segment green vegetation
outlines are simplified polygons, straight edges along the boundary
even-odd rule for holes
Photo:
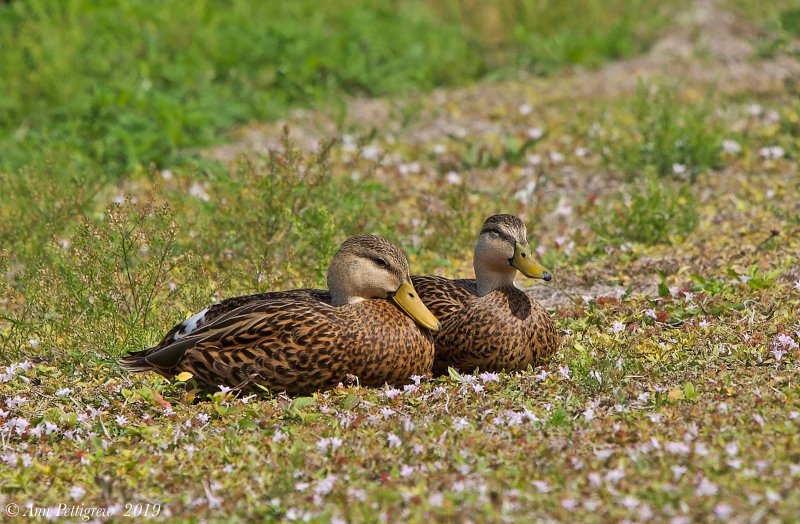
[[[659,181],[654,175],[644,176],[630,194],[619,195],[617,200],[622,206],[606,205],[606,211],[598,211],[593,218],[592,229],[606,242],[617,243],[622,239],[647,244],[671,243],[682,240],[696,228],[699,217],[698,202],[691,186],[685,184],[677,187],[669,182]]]
[[[279,521],[430,522],[469,518],[480,521],[792,521],[800,504],[800,322],[800,300],[799,117],[791,40],[762,56],[756,42],[733,59],[705,51],[668,59],[655,52],[596,71],[577,68],[542,77],[571,63],[592,66],[647,49],[661,32],[688,48],[726,13],[663,19],[650,2],[531,1],[295,2],[47,2],[34,0],[0,7],[0,84],[0,232],[0,511],[29,502],[53,512],[59,503],[108,508],[119,517],[127,510],[179,522]],[[338,244],[349,235],[375,231],[405,246],[413,272],[469,278],[474,241],[483,219],[494,212],[518,213],[528,225],[532,243],[555,278],[534,288],[564,336],[559,351],[542,367],[517,374],[452,374],[390,389],[346,387],[306,397],[208,395],[181,381],[123,372],[116,361],[127,350],[148,347],[176,322],[222,298],[257,291],[325,285],[325,267]],[[737,13],[763,10],[791,17],[791,6],[732,0]],[[245,157],[208,145],[239,136]],[[290,127],[262,123],[235,131],[235,123],[282,116]],[[391,95],[343,111],[349,95]],[[608,81],[631,70],[652,79],[638,84]],[[752,18],[769,37],[769,14]],[[704,67],[713,85],[690,74]],[[427,94],[432,86],[468,85]],[[680,2],[665,7],[664,14],[687,7]]]
[[[713,113],[714,100],[690,101],[678,99],[676,90],[653,84],[639,83],[636,99],[632,101],[631,113],[622,115],[612,130],[601,135],[601,146],[606,161],[631,176],[649,168],[654,169],[659,176],[674,176],[695,179],[697,174],[718,166],[722,140],[721,129]]]
[[[46,156],[93,170],[96,176],[115,176],[151,162],[163,167],[185,159],[187,148],[219,142],[234,123],[278,118],[290,107],[315,103],[338,103],[344,95],[385,95],[446,85],[460,85],[516,66],[535,71],[551,71],[569,64],[599,65],[603,61],[643,51],[654,39],[664,17],[654,1],[612,2],[613,11],[589,1],[501,2],[488,7],[438,0],[404,2],[355,0],[327,4],[309,0],[286,2],[213,1],[171,2],[156,6],[147,1],[97,2],[89,0],[31,1],[0,6],[0,93],[0,167],[12,170]],[[590,22],[586,10],[597,15]]]

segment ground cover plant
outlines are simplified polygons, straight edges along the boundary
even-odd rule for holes
[[[509,77],[430,92],[366,91],[386,98],[341,97],[349,88],[298,75],[291,85],[312,87],[335,104],[289,113],[291,89],[275,113],[211,111],[191,125],[209,137],[163,142],[166,129],[125,128],[123,140],[84,150],[72,128],[87,112],[65,105],[74,117],[6,98],[2,110],[30,114],[30,126],[8,125],[3,141],[45,145],[40,156],[23,147],[0,171],[0,511],[57,512],[59,504],[157,520],[184,521],[279,520],[320,522],[475,521],[792,521],[800,504],[800,286],[799,63],[790,26],[794,6],[779,2],[767,9],[739,1],[677,4],[690,16],[670,15],[656,33],[611,31],[618,43],[584,45],[597,69],[552,71],[566,59],[532,59],[539,47],[519,45],[536,33],[516,33],[499,60],[550,75]],[[405,246],[414,272],[470,277],[472,248],[483,218],[498,211],[523,216],[537,253],[555,277],[531,288],[556,321],[563,338],[559,351],[544,366],[521,373],[457,373],[374,389],[348,386],[307,397],[207,395],[190,382],[123,373],[116,360],[128,350],[145,348],[177,322],[218,299],[244,293],[325,284],[325,267],[338,243],[352,233],[377,232]],[[431,20],[443,20],[489,45],[499,32],[475,21],[480,16],[508,29],[509,19],[533,17],[538,4],[524,2],[493,15],[472,4],[419,3],[407,12],[363,12],[361,3],[318,14],[309,27],[339,19],[330,33],[362,31],[340,18],[355,13],[394,24],[412,17],[411,33],[424,33]],[[25,25],[31,51],[59,40],[34,40],[57,22],[74,32],[78,19],[107,23],[115,11],[74,0],[60,14],[34,2],[0,7],[7,20],[35,11]],[[155,82],[143,105],[187,96],[184,106],[167,103],[167,114],[249,84],[253,101],[264,95],[246,72],[238,80],[209,78],[188,89]],[[228,33],[207,23],[213,5],[201,3],[173,19],[207,37]],[[565,7],[547,12],[551,34],[586,25]],[[169,21],[130,3],[131,30]],[[229,22],[244,24],[238,47],[247,45],[247,6],[230,1]],[[283,122],[252,123],[223,136],[238,112],[259,119],[284,114]],[[303,2],[273,14],[291,32],[290,18],[311,8]],[[155,40],[138,63],[167,65]],[[628,7],[612,2],[605,16],[625,21]],[[98,92],[125,83],[117,77],[98,82]],[[417,81],[405,85],[416,90],[451,81]],[[470,69],[457,83],[477,78]],[[781,41],[765,54],[764,42]],[[568,55],[554,44],[552,57]]]

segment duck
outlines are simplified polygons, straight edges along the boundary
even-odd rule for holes
[[[478,369],[489,372],[526,370],[529,366],[538,366],[555,351],[559,343],[559,338],[552,320],[542,306],[528,294],[513,285],[518,271],[527,277],[550,281],[553,275],[532,257],[528,242],[526,226],[520,218],[509,214],[495,214],[485,220],[479,234],[473,256],[475,279],[461,279],[453,280],[437,276],[415,275],[411,280],[428,308],[441,321],[442,329],[433,335],[435,347],[434,376],[446,374],[451,367],[459,371],[469,373]]]
[[[434,356],[432,333],[442,328],[438,320],[426,307],[411,283],[407,256],[397,245],[377,235],[357,235],[344,241],[332,259],[327,275],[328,291],[308,289],[282,291],[237,297],[206,309],[172,328],[155,347],[130,353],[121,359],[122,368],[134,372],[152,371],[170,379],[186,371],[210,387],[225,387],[245,392],[285,392],[289,394],[307,394],[353,380],[364,386],[405,383],[411,376],[430,374]]]

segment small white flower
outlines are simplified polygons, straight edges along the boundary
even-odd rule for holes
[[[732,509],[728,504],[720,503],[715,506],[714,511],[715,516],[720,520],[727,521],[732,513]]]
[[[402,394],[401,390],[394,388],[393,388],[385,390],[383,395],[390,399],[393,399],[398,396]]]
[[[77,501],[83,498],[86,493],[86,490],[80,486],[73,486],[70,490],[70,496],[73,500]]]
[[[518,108],[519,115],[525,116],[530,115],[533,109],[532,106],[526,103],[522,103]]]
[[[458,417],[453,419],[452,425],[454,430],[459,431],[470,428],[471,426],[467,418],[465,417]]]
[[[531,482],[532,485],[537,488],[539,492],[545,493],[549,493],[551,490],[547,481],[539,480],[535,480]]]
[[[461,183],[462,179],[462,178],[458,173],[454,171],[451,171],[447,173],[446,178],[447,183],[451,185],[457,185]]]
[[[687,167],[683,164],[677,163],[673,163],[672,166],[673,173],[676,174],[680,175],[686,173],[687,169]]]
[[[541,164],[542,159],[541,155],[535,154],[527,154],[526,157],[527,163],[532,166],[536,166],[540,164]]]
[[[481,384],[476,383],[472,385],[472,388],[475,393],[483,393],[485,389],[483,385]]]
[[[568,380],[570,379],[570,369],[568,365],[569,364],[566,364],[562,366],[559,366],[559,372],[562,376],[564,378]]]
[[[29,339],[28,342],[32,349],[37,349],[40,343],[41,342],[37,339]]]
[[[588,408],[582,413],[584,418],[587,422],[588,422],[594,419],[594,413],[593,409],[589,408]]]
[[[603,380],[601,375],[598,371],[594,370],[593,370],[591,371],[590,372],[590,377],[595,379],[598,383],[599,385],[602,384]]]
[[[362,151],[362,156],[366,159],[372,161],[376,160],[381,154],[381,149],[376,145],[369,145],[364,147]]]
[[[226,394],[231,391],[231,389],[233,388],[222,385],[219,385],[218,387],[223,394]]]
[[[561,163],[564,159],[564,155],[556,151],[553,151],[549,153],[549,155],[550,161],[555,164]]]
[[[679,465],[674,465],[670,467],[673,474],[673,477],[674,481],[678,481],[687,471],[687,467]]]
[[[615,321],[612,326],[612,330],[613,334],[617,334],[625,330],[625,325],[623,322]]]
[[[479,375],[479,376],[481,380],[485,383],[492,382],[499,382],[500,377],[498,373],[488,372],[484,372]]]
[[[65,396],[71,394],[74,390],[70,388],[59,388],[55,393],[56,396]]]
[[[722,146],[724,151],[729,154],[736,154],[740,153],[742,149],[740,144],[734,140],[727,139],[722,141]]]
[[[549,374],[546,370],[542,369],[539,374],[534,375],[534,378],[538,381],[542,381],[546,380],[546,379]]]
[[[538,127],[528,128],[527,133],[528,137],[533,140],[537,140],[542,137],[544,133],[542,129]]]
[[[280,429],[276,429],[274,433],[273,432],[272,441],[275,443],[279,442],[282,440],[286,437],[286,433],[282,432]]]
[[[656,319],[657,317],[655,309],[652,308],[645,311],[645,315],[651,318]]]
[[[574,150],[575,157],[581,158],[587,155],[588,154],[588,150],[582,147],[579,147]]]
[[[398,436],[393,433],[388,433],[387,438],[388,443],[389,447],[393,447],[395,448],[399,447],[402,443],[402,441]]]
[[[711,496],[716,495],[718,491],[718,487],[706,478],[704,476],[699,483],[696,489],[695,493],[699,496]]]
[[[115,422],[120,426],[124,426],[128,423],[128,419],[123,415],[117,415],[115,418]]]
[[[797,291],[800,291],[800,279],[794,283],[794,286]]]

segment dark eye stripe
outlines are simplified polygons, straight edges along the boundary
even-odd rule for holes
[[[490,228],[482,231],[481,233],[489,233],[493,232],[498,234],[502,239],[514,245],[516,244],[516,240],[515,240],[511,237],[503,232],[495,228]]]

